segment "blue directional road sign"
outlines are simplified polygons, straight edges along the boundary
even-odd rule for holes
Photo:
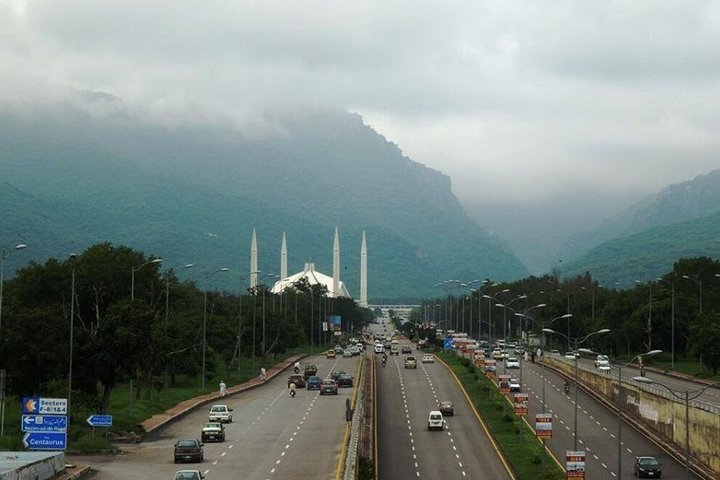
[[[67,434],[64,432],[29,432],[24,435],[23,440],[25,447],[32,450],[49,450],[58,451],[66,449],[67,441]]]
[[[87,423],[91,426],[96,427],[112,427],[112,415],[92,415],[86,419]]]
[[[27,414],[64,415],[67,415],[67,399],[63,398],[24,397],[22,398],[22,413]]]
[[[22,415],[21,428],[23,432],[67,432],[68,417],[64,415]]]
[[[447,350],[451,350],[453,347],[453,342],[452,338],[449,337],[444,339],[444,349]]]

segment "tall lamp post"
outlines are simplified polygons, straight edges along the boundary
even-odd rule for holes
[[[618,466],[617,470],[618,479],[622,480],[622,407],[619,401],[621,396],[622,382],[622,369],[630,365],[639,358],[653,356],[662,353],[662,350],[650,350],[650,351],[636,355],[627,362],[618,366],[618,404],[617,408],[618,410],[617,414],[618,420],[618,440],[617,444],[618,454]]]
[[[10,252],[3,250],[0,253],[0,333],[2,326],[2,315],[3,295],[4,273],[4,264]],[[27,248],[27,244],[18,244],[11,250],[21,250]]]
[[[69,357],[68,380],[67,409],[69,413],[71,410],[72,380],[73,358],[74,328],[74,315],[75,293],[75,263],[76,253],[72,253],[68,256],[72,266],[71,269],[71,300],[70,319],[69,342]]]
[[[489,325],[488,329],[489,331],[489,338],[491,342],[492,340],[493,327],[492,320],[492,301],[499,303],[500,301],[493,295],[483,294],[482,297],[488,299],[488,321]],[[495,295],[498,295],[502,293],[508,293],[510,290],[506,288],[496,293]],[[495,286],[496,284],[491,285]]]
[[[699,289],[699,311],[701,315],[703,312],[703,300],[702,283],[702,279],[698,276],[700,275],[682,275],[682,278],[692,280],[698,285]]]
[[[684,400],[685,406],[685,460],[686,478],[690,478],[690,462],[689,407],[689,401],[697,398],[706,390],[714,386],[720,385],[720,382],[716,382],[711,384],[706,385],[699,389],[693,390],[675,390],[663,383],[655,381],[647,377],[638,376],[633,378],[633,380],[643,383],[656,385],[664,388],[677,399]]]
[[[511,304],[518,300],[525,299],[527,298],[527,295],[523,294],[514,298],[507,302],[503,303],[496,303],[495,306],[503,308],[503,333],[504,339],[507,343],[508,333],[507,314],[507,310]]]
[[[578,403],[578,367],[579,345],[584,343],[590,338],[595,335],[611,332],[610,329],[602,329],[591,333],[583,337],[568,337],[564,334],[545,327],[542,332],[557,334],[563,337],[567,340],[568,344],[573,343],[575,347],[574,362],[575,362],[574,383],[574,450],[577,450],[578,437],[577,433]],[[582,350],[589,351],[586,348]]]
[[[648,334],[648,339],[647,348],[650,349],[652,348],[652,288],[653,280],[647,281],[649,289],[648,317],[647,321],[646,330]],[[636,280],[635,282],[640,286],[643,282]]]
[[[657,282],[662,282],[671,286],[671,368],[675,369],[674,368],[675,356],[675,281],[670,282],[661,278],[657,278]]]
[[[229,271],[229,268],[224,267],[204,274],[205,278],[204,301],[203,324],[202,358],[202,370],[201,389],[204,390],[205,388],[206,360],[206,342],[207,320],[207,294],[209,279],[216,274]]]
[[[157,258],[145,262],[140,265],[132,267],[131,282],[131,300],[134,300],[134,289],[135,277],[135,273],[147,265],[152,264],[159,264],[162,262],[162,258]]]
[[[166,336],[168,331],[169,315],[169,277],[172,270],[171,268],[165,275],[165,316],[164,327]],[[166,361],[164,376],[164,388],[167,389],[168,387],[168,383],[169,375],[167,362]],[[195,266],[192,262],[178,267],[185,269],[193,268]]]

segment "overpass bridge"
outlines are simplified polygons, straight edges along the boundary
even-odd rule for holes
[[[397,304],[399,305],[368,305],[368,308],[374,310],[379,308],[382,312],[383,316],[388,317],[390,310],[394,311],[397,316],[406,320],[413,309],[420,308],[422,305]]]

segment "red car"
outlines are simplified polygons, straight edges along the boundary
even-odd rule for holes
[[[333,395],[338,395],[338,385],[334,380],[330,379],[326,379],[321,382],[320,387],[320,395],[328,394]]]

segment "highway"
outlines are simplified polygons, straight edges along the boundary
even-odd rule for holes
[[[143,480],[172,479],[176,471],[184,468],[201,470],[209,480],[234,480],[238,478],[260,480],[308,478],[319,479],[335,479],[345,433],[345,402],[352,394],[355,388],[341,388],[337,396],[328,395],[320,396],[317,390],[299,389],[295,399],[289,396],[287,388],[287,371],[257,388],[228,398],[225,403],[234,408],[233,423],[226,424],[226,441],[222,443],[209,443],[205,445],[205,461],[199,464],[173,464],[173,445],[177,438],[186,436],[199,438],[202,424],[207,421],[207,408],[202,407],[171,424],[160,433],[140,444],[123,448],[123,455],[81,457],[73,461],[89,464],[95,471],[90,478],[100,480]],[[360,357],[328,359],[318,355],[303,359],[302,364],[313,363],[318,366],[318,376],[327,377],[333,369],[341,369],[355,376]]]
[[[618,440],[617,436],[618,426],[617,415],[588,395],[582,389],[578,391],[578,450],[586,450],[586,479],[591,480],[601,480],[618,477]],[[569,395],[564,394],[564,378],[555,373],[551,369],[547,369],[545,391],[547,413],[553,413],[553,438],[547,441],[547,445],[559,461],[564,462],[566,450],[574,450],[574,384]],[[657,445],[646,438],[627,423],[623,423],[622,434],[622,478],[633,478],[633,467],[635,456],[649,455],[657,457],[663,463],[664,479],[686,479],[684,464],[676,460]],[[535,413],[542,413],[543,369],[542,364],[523,362],[522,389],[530,394],[528,421],[534,422]],[[508,370],[508,373],[520,375],[517,370]],[[502,374],[502,366],[497,369]]]
[[[377,420],[378,450],[378,475],[380,479],[438,478],[479,478],[508,479],[512,478],[478,420],[454,378],[442,363],[421,363],[422,352],[414,352],[419,362],[417,369],[404,369],[404,360],[407,355],[390,355],[386,368],[376,361],[378,414]],[[437,408],[438,401],[451,400],[455,407],[455,416],[446,417],[447,423],[445,431],[427,431],[428,412]],[[403,340],[400,345],[410,343]]]

